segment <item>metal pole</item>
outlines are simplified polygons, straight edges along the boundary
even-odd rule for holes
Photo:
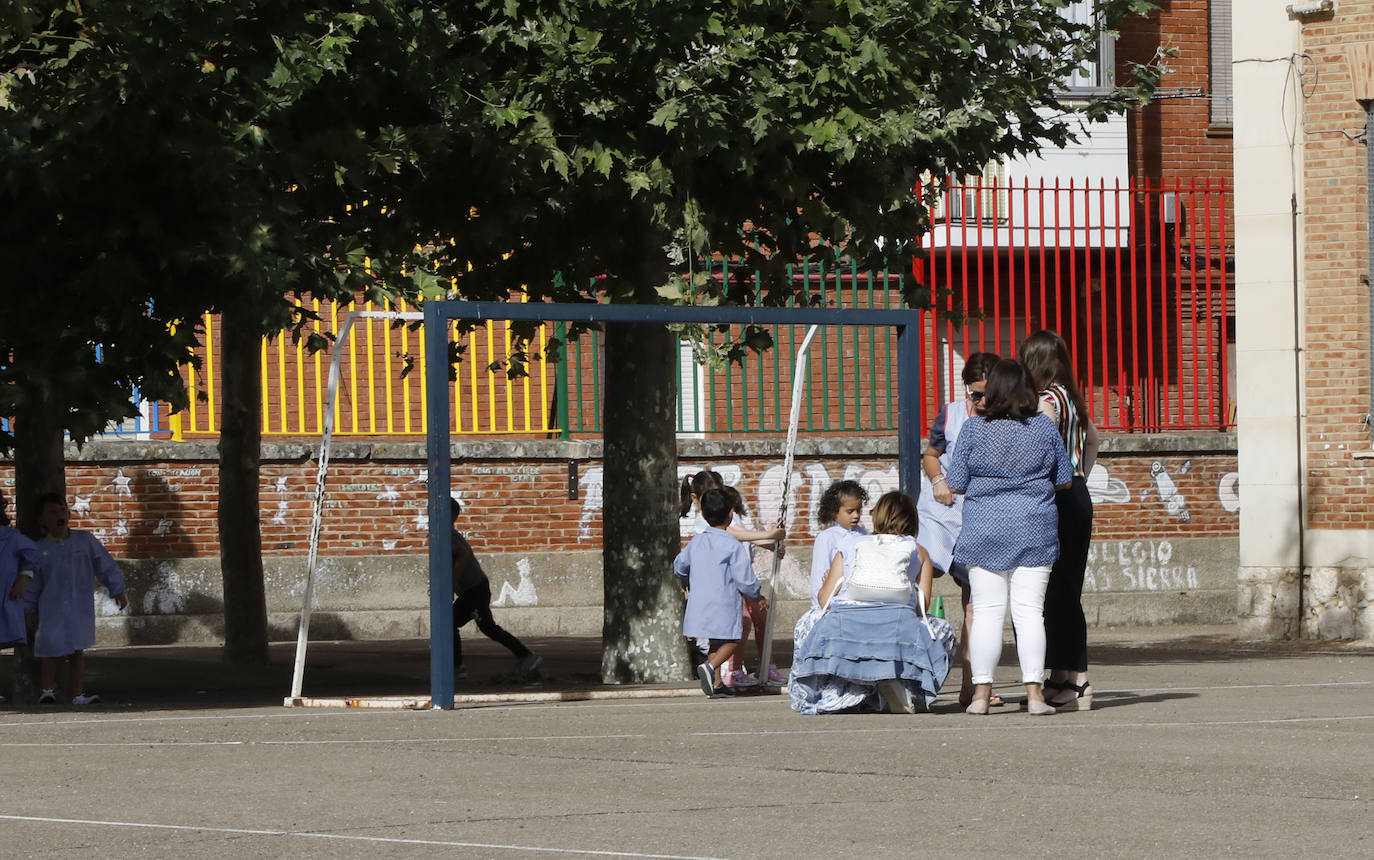
[[[424,305],[424,349],[426,360],[425,381],[428,404],[427,444],[429,543],[431,705],[438,708],[452,708],[454,701],[453,606],[451,517],[451,461],[449,431],[448,350],[448,322],[439,312],[439,302]]]
[[[921,430],[917,410],[920,397],[920,385],[917,346],[917,337],[919,326],[919,312],[911,309],[903,314],[909,318],[898,330],[897,364],[898,368],[898,419],[899,489],[914,499],[918,497],[920,487],[919,474]]]

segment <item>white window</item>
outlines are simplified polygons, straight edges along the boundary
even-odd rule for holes
[[[1074,0],[1059,13],[1076,24],[1095,24],[1098,34],[1098,48],[1095,56],[1091,57],[1064,81],[1064,88],[1071,94],[1086,95],[1107,93],[1114,84],[1114,38],[1103,30],[1095,9],[1095,0]]]

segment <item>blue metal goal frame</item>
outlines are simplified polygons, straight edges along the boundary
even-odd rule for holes
[[[509,320],[620,323],[865,326],[889,327],[897,329],[897,354],[899,487],[914,497],[919,491],[920,429],[917,425],[919,388],[917,339],[920,321],[917,309],[854,309],[723,306],[706,307],[606,304],[431,301],[424,302],[424,330],[425,382],[428,405],[427,447],[428,481],[431,705],[444,708],[454,707],[454,688],[450,497],[452,455],[450,433],[448,338],[452,320]]]

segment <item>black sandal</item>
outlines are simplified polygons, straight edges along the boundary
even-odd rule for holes
[[[1045,697],[1047,702],[1059,711],[1091,711],[1093,695],[1085,692],[1091,685],[1090,681],[1086,681],[1080,685],[1069,682],[1046,682],[1046,686],[1055,686],[1062,692],[1072,691],[1074,696],[1061,702],[1050,696]]]

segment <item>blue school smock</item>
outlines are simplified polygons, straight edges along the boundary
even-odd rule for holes
[[[695,536],[674,560],[674,572],[690,590],[683,625],[683,634],[688,637],[712,639],[737,640],[742,636],[743,596],[757,601],[761,596],[761,586],[753,570],[748,549],[723,529],[714,527]]]
[[[26,640],[23,602],[22,598],[15,600],[10,598],[11,588],[20,574],[32,576],[37,565],[38,555],[35,544],[16,529],[8,527],[0,527],[0,645]]]
[[[99,580],[113,597],[123,593],[126,587],[120,569],[103,545],[89,532],[73,530],[66,539],[58,540],[48,537],[38,541],[39,562],[34,578],[29,582],[24,595],[25,610],[38,612],[39,624],[34,641],[34,656],[39,657],[63,657],[95,645],[94,580]]]
[[[819,611],[818,593],[823,584],[836,553],[844,555],[846,568],[851,563],[853,546],[856,540],[868,534],[862,526],[857,526],[852,530],[833,523],[816,535],[813,546],[810,573],[810,594],[811,608]]]

